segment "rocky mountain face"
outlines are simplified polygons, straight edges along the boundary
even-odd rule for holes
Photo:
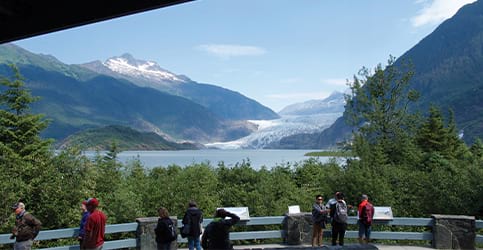
[[[280,117],[275,112],[252,99],[246,97],[237,92],[213,85],[209,84],[204,84],[194,81],[183,75],[177,75],[162,68],[155,62],[136,59],[131,54],[125,54],[119,57],[114,57],[109,59],[104,62],[97,61],[79,65],[99,73],[104,74],[121,79],[125,79],[139,86],[153,88],[163,92],[184,97],[207,108],[215,114],[220,117],[231,120],[267,119],[275,119]]]

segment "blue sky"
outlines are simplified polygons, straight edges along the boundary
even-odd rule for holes
[[[68,64],[74,64],[107,59],[127,52],[139,59],[156,61],[160,66],[176,74],[183,74],[198,82],[213,84],[239,92],[277,111],[290,104],[315,99],[325,98],[334,91],[344,91],[347,87],[345,83],[363,66],[371,68],[380,63],[385,63],[391,54],[397,58],[435,29],[441,22],[450,17],[463,5],[475,0],[259,0],[200,0],[151,11],[17,41],[16,44],[35,53],[49,54]]]

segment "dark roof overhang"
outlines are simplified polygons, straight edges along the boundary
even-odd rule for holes
[[[137,13],[187,2],[193,0],[0,0],[0,44],[65,29],[106,20],[118,17]]]

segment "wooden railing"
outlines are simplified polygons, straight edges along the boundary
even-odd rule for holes
[[[404,232],[376,231],[372,230],[371,239],[392,240],[418,240],[427,241],[432,240],[432,235],[431,230],[424,232]],[[230,233],[230,240],[236,240],[275,239],[280,239],[281,242],[284,237],[284,230],[268,230],[266,231],[254,231],[234,232]],[[433,226],[433,220],[430,218],[418,218],[396,217],[390,221],[376,221],[375,225],[426,227],[429,229]],[[75,238],[78,233],[78,228],[66,228],[68,229],[47,230],[41,231],[35,240],[41,241],[50,240]],[[281,225],[285,216],[273,216],[271,217],[253,217],[248,221],[239,223],[246,226],[269,225]],[[106,241],[104,245],[103,249],[109,249],[132,248],[139,247],[139,240],[136,238],[129,238],[127,239]],[[118,224],[106,225],[106,234],[123,233],[136,233],[138,228],[138,223],[126,223]],[[68,246],[63,246],[47,248],[42,248],[49,250],[79,250],[79,245],[70,245]],[[0,245],[11,244],[15,241],[10,239],[10,234],[0,234]],[[357,238],[357,231],[346,231],[346,238]],[[476,230],[483,229],[483,220],[476,220]],[[483,245],[483,235],[477,235],[475,242]],[[348,224],[355,225],[357,222],[355,217],[349,217]],[[203,224],[205,226],[210,223],[213,219],[205,219]],[[185,243],[186,239],[179,237],[178,240],[179,243]],[[178,219],[178,228],[182,225]]]

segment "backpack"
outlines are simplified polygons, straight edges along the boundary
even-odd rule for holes
[[[168,230],[169,234],[167,238],[171,240],[169,241],[173,241],[177,239],[177,231],[176,227],[175,227],[173,222],[170,219],[168,223],[167,222],[168,228]]]
[[[159,242],[169,242],[173,241],[177,239],[177,233],[176,228],[174,224],[171,219],[167,220],[162,220],[163,223],[166,224],[167,228],[167,230],[163,230],[164,232],[160,231],[163,229],[156,227],[155,229],[156,237],[156,241]]]
[[[368,202],[363,208],[361,212],[362,212],[361,218],[361,222],[366,225],[372,225],[372,222],[374,214],[374,209],[372,204]]]
[[[191,215],[189,214],[187,214],[187,224],[183,224],[183,225],[180,229],[180,233],[182,238],[185,238],[189,236],[191,232]]]
[[[343,202],[337,202],[335,206],[336,208],[335,213],[334,220],[339,223],[347,223],[348,217],[347,209],[347,205]]]

